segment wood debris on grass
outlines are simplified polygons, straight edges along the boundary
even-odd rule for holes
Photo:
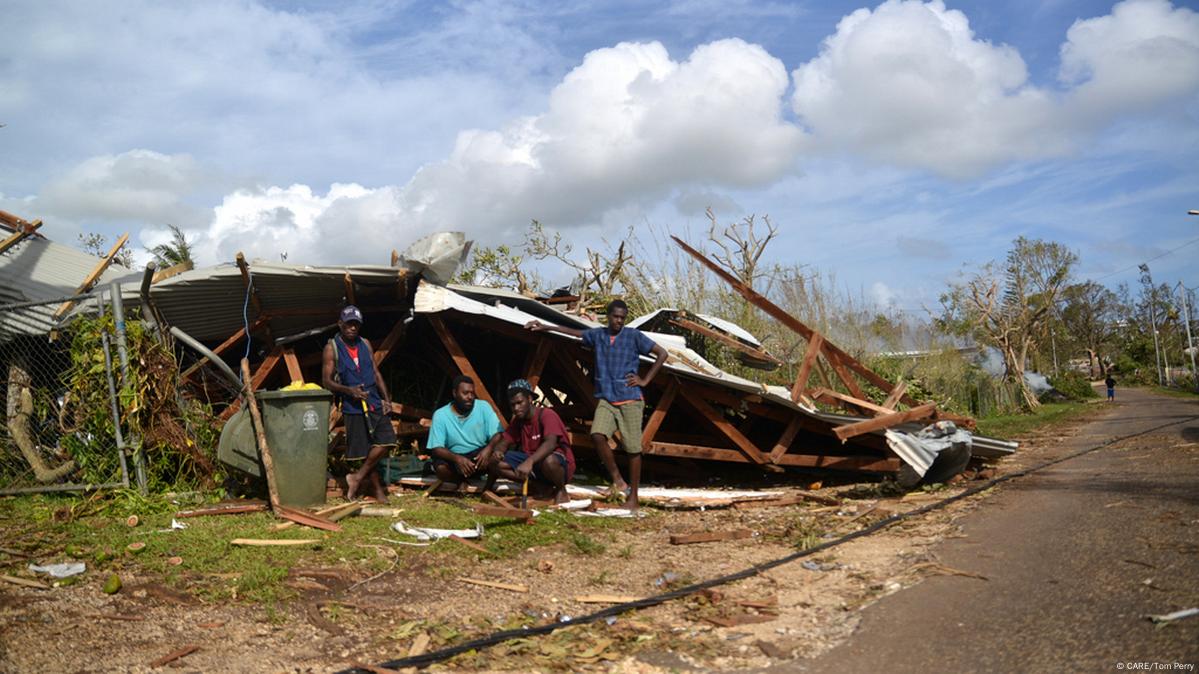
[[[529,586],[518,584],[510,584],[464,577],[460,577],[456,580],[474,585],[504,590],[521,593],[529,593]]]
[[[197,651],[201,649],[198,644],[191,644],[170,653],[149,663],[150,668],[157,668],[168,664]]]
[[[323,542],[319,539],[254,539],[238,538],[230,541],[230,545],[245,546],[260,546],[264,547],[273,546],[290,546],[317,545]]]

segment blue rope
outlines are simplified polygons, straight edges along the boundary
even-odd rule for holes
[[[252,271],[247,266],[246,270],[248,275],[249,281],[246,287],[243,309],[243,323],[246,342],[245,352],[243,358],[248,359],[250,354],[252,340],[249,329],[248,312],[248,307],[253,287],[253,276]],[[242,376],[239,369],[239,377]]]

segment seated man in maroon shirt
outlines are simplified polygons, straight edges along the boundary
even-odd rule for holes
[[[507,390],[512,413],[512,421],[493,450],[491,445],[484,449],[484,453],[498,452],[502,460],[490,463],[490,456],[479,457],[479,465],[490,465],[485,490],[491,490],[499,477],[520,483],[529,478],[547,484],[553,491],[552,499],[558,504],[568,501],[565,486],[573,476],[575,469],[575,460],[570,444],[569,433],[559,415],[551,409],[536,405],[531,385],[524,379],[517,379],[510,383]]]

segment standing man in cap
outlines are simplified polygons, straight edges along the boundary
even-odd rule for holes
[[[599,399],[591,428],[594,446],[613,480],[613,489],[620,492],[629,491],[624,506],[635,510],[638,506],[638,491],[641,469],[641,444],[644,403],[642,389],[652,381],[668,356],[668,352],[638,329],[624,327],[629,309],[624,301],[617,299],[607,304],[607,326],[583,330],[531,321],[524,327],[534,331],[547,330],[581,338],[584,345],[592,349],[595,355],[594,383],[595,397]],[[626,484],[619,471],[609,441],[619,430],[621,444],[629,459],[630,483]],[[640,355],[655,355],[655,361],[644,376],[639,375]]]
[[[390,396],[373,358],[373,350],[368,340],[360,336],[363,319],[362,314],[357,307],[350,305],[341,310],[338,323],[340,333],[330,340],[323,351],[322,370],[323,387],[337,394],[341,404],[345,428],[348,460],[362,462],[358,470],[346,475],[348,499],[353,499],[363,492],[381,501],[387,501],[387,492],[375,468],[378,462],[398,443],[388,415],[391,409]]]

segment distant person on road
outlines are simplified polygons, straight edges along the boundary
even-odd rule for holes
[[[492,490],[496,480],[501,477],[521,484],[528,478],[548,486],[552,491],[550,498],[556,503],[567,502],[566,485],[574,475],[576,465],[567,428],[558,414],[553,410],[536,404],[531,384],[526,379],[516,379],[506,388],[513,419],[497,443],[488,445],[482,453],[480,464],[488,466],[489,476],[484,491]],[[491,456],[494,447],[495,461]]]
[[[350,304],[341,311],[338,322],[339,333],[326,344],[322,357],[322,386],[336,394],[340,400],[346,435],[346,458],[350,461],[362,461],[361,466],[355,471],[346,475],[347,487],[346,498],[352,500],[363,492],[383,502],[387,500],[387,492],[375,468],[378,463],[398,442],[388,415],[392,407],[389,393],[373,358],[373,350],[368,340],[360,336],[363,317],[359,309]]]
[[[595,353],[594,388],[598,402],[591,428],[594,447],[611,477],[614,491],[627,493],[625,507],[635,510],[638,506],[638,489],[640,480],[642,425],[645,405],[642,389],[654,379],[667,357],[667,351],[639,330],[625,327],[628,311],[626,303],[618,298],[607,305],[607,326],[583,330],[531,321],[524,327],[534,331],[547,330],[581,338],[584,346],[591,348]],[[630,483],[625,482],[616,464],[609,442],[620,431],[621,445],[629,459]],[[639,375],[640,356],[653,353],[656,359],[644,377]]]
[[[434,411],[427,443],[436,477],[445,483],[464,485],[466,480],[476,473],[487,473],[488,466],[481,462],[483,458],[498,459],[488,449],[500,441],[502,429],[498,418],[490,403],[477,404],[475,382],[469,376],[461,375],[452,381],[452,402]]]
[[[1107,400],[1114,402],[1115,396],[1115,389],[1116,381],[1109,371],[1105,380],[1105,384],[1107,389]]]

